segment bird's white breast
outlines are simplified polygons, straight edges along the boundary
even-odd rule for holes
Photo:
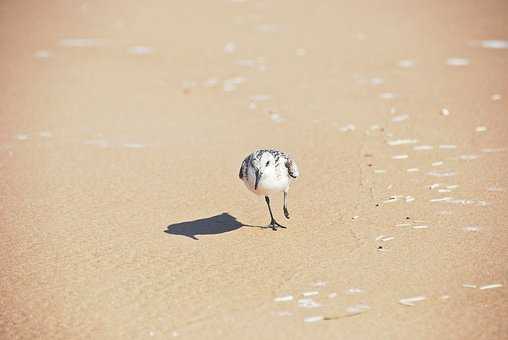
[[[247,169],[248,173],[248,178],[243,178],[244,183],[248,189],[258,195],[268,195],[283,191],[287,191],[290,183],[290,180],[286,170],[285,172],[283,168],[276,168],[272,171],[268,171],[263,174],[259,181],[257,189],[255,189],[255,170],[250,167]]]

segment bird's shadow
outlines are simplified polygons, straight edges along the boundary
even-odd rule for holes
[[[205,235],[220,234],[232,231],[244,227],[264,228],[266,227],[247,225],[242,223],[228,213],[224,213],[206,218],[172,224],[168,225],[166,230],[163,231],[168,234],[185,236],[198,241],[197,235]]]

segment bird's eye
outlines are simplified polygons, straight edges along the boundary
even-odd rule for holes
[[[266,166],[269,166],[270,162],[271,161],[267,161],[266,164]]]

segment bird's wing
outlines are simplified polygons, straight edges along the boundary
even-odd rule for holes
[[[299,176],[299,170],[297,165],[296,162],[291,159],[292,158],[287,157],[287,159],[285,165],[286,166],[288,170],[288,174],[292,177],[295,178]]]
[[[250,156],[246,157],[242,163],[239,173],[239,178],[242,179],[247,173],[247,167],[251,156],[249,155]]]
[[[239,172],[239,178],[242,179],[243,179],[243,162]]]

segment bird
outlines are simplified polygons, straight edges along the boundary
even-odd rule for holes
[[[273,228],[274,232],[278,228],[287,228],[275,220],[271,209],[269,196],[280,192],[284,192],[284,202],[283,206],[284,216],[289,219],[289,213],[287,207],[287,199],[290,183],[299,176],[299,170],[295,161],[285,153],[274,149],[263,149],[254,151],[243,160],[239,173],[239,177],[248,189],[257,195],[264,196],[267,205],[271,220],[267,227]]]

